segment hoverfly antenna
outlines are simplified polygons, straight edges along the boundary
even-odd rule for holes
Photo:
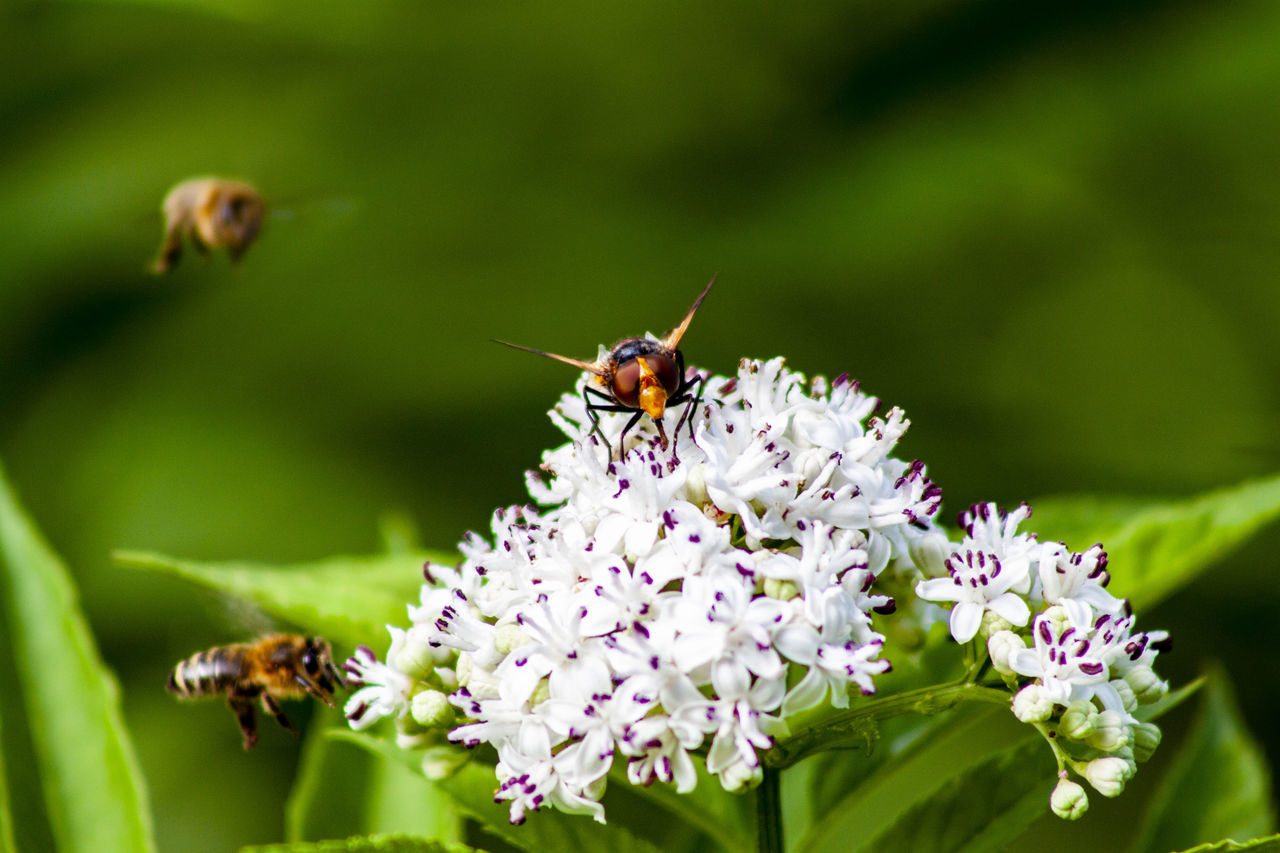
[[[697,298],[678,326],[671,331],[664,342],[664,346],[669,350],[677,350],[679,342],[687,330],[694,315],[715,283],[718,276],[718,272],[712,278],[708,284]]]
[[[491,341],[508,347],[546,357],[578,368],[592,373],[598,376],[608,376],[607,369],[596,363],[591,363],[556,354],[538,350],[532,348],[495,339],[491,339]]]

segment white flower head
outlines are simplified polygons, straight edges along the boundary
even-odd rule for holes
[[[632,783],[668,782],[685,792],[697,784],[696,761],[734,791],[759,781],[762,753],[787,729],[782,715],[829,700],[837,708],[875,690],[875,677],[890,669],[873,617],[893,613],[894,602],[874,586],[880,576],[919,577],[911,555],[938,552],[941,535],[932,521],[942,497],[921,463],[900,461],[891,454],[909,424],[898,408],[876,417],[878,403],[846,378],[808,382],[779,359],[741,362],[736,378],[705,377],[701,399],[689,403],[686,426],[674,428],[685,407],[668,407],[665,451],[650,418],[641,418],[617,444],[631,413],[587,413],[580,387],[562,398],[550,415],[571,441],[544,454],[541,469],[528,477],[530,493],[543,509],[515,508],[495,512],[489,538],[468,535],[458,570],[439,570],[410,613],[415,636],[456,656],[457,688],[449,698],[461,719],[449,738],[464,745],[491,744],[498,754],[499,799],[509,801],[513,823],[545,805],[604,818],[600,798],[613,762],[623,760]],[[399,688],[383,686],[359,719],[403,712],[393,700]],[[600,430],[620,456],[608,460],[588,414],[599,414]],[[391,684],[395,679],[365,660],[366,683]]]

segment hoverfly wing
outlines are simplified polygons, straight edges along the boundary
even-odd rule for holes
[[[598,363],[589,363],[581,360],[543,351],[537,350],[532,348],[495,339],[490,339],[495,343],[504,345],[516,349],[553,359],[599,376],[606,376],[607,372],[603,366]]]
[[[712,277],[708,284],[697,298],[678,326],[671,331],[664,342],[665,347],[669,352],[677,349],[680,341],[687,330],[694,315],[715,283],[719,273]]]

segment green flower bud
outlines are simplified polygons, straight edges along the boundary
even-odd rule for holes
[[[434,670],[435,660],[430,647],[415,637],[415,632],[411,630],[405,634],[405,642],[388,657],[387,664],[418,682],[427,680]]]
[[[981,636],[989,637],[995,633],[1008,631],[1013,627],[1012,624],[991,610],[987,610],[983,612],[982,621],[979,631]]]
[[[1025,642],[1020,636],[1009,630],[1002,630],[994,633],[989,637],[987,645],[989,655],[993,668],[1002,675],[1009,676],[1014,674],[1009,665],[1009,661],[1013,653],[1027,648]]]
[[[1031,684],[1020,690],[1014,697],[1012,704],[1012,711],[1019,720],[1026,723],[1034,723],[1043,722],[1051,718],[1054,710],[1054,705],[1043,686],[1036,684]]]
[[[1094,732],[1085,740],[1089,745],[1104,752],[1112,752],[1128,744],[1132,735],[1123,715],[1119,712],[1111,710],[1104,710],[1098,714],[1094,722]]]
[[[1084,740],[1093,734],[1098,713],[1092,702],[1085,700],[1077,700],[1068,705],[1060,720],[1059,727],[1059,732],[1065,737],[1072,740]]]
[[[509,623],[497,627],[495,631],[495,648],[498,653],[504,656],[524,644],[530,642],[531,638],[517,624]]]
[[[800,591],[793,581],[770,578],[766,578],[763,587],[763,592],[765,596],[781,601],[787,601],[800,595]]]
[[[1139,704],[1150,704],[1164,697],[1168,691],[1168,683],[1160,679],[1150,667],[1145,665],[1137,665],[1130,669],[1124,676],[1124,680],[1132,689]]]
[[[471,753],[465,749],[452,745],[438,745],[426,749],[422,761],[422,773],[429,779],[438,780],[450,777],[471,758]]]
[[[1116,757],[1103,757],[1089,761],[1086,766],[1084,775],[1088,782],[1102,795],[1108,797],[1115,797],[1123,791],[1125,782],[1130,776],[1128,765],[1123,759]]]
[[[1113,679],[1110,683],[1111,687],[1116,690],[1121,700],[1123,708],[1128,712],[1132,713],[1138,706],[1138,702],[1134,692],[1129,684],[1123,679]]]
[[[413,696],[411,703],[411,714],[414,720],[423,727],[431,729],[447,729],[453,726],[455,719],[455,710],[444,693],[436,690],[425,690]]]
[[[1050,801],[1051,809],[1055,815],[1066,820],[1076,820],[1083,816],[1088,808],[1088,799],[1084,788],[1077,783],[1066,779],[1060,779],[1051,796]]]
[[[1159,727],[1150,723],[1140,723],[1133,727],[1133,733],[1134,739],[1133,748],[1135,759],[1140,762],[1148,760],[1162,741],[1162,733]]]

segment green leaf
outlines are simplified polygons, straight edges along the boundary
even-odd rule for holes
[[[915,804],[926,802],[950,780],[959,777],[991,756],[1027,738],[1030,732],[1005,709],[975,704],[959,707],[951,713],[951,720],[931,729],[931,734],[877,770],[825,810],[823,814],[790,849],[808,851],[849,851],[852,839],[870,839],[889,829]]]
[[[406,623],[406,605],[416,602],[422,581],[421,566],[425,560],[453,564],[457,557],[439,552],[336,558],[285,567],[236,561],[213,563],[197,562],[144,552],[118,551],[113,556],[122,565],[168,573],[249,601],[269,614],[325,636],[338,645],[372,644],[386,636],[386,625]]]
[[[880,853],[926,850],[935,852],[1000,850],[1046,813],[1055,778],[1054,767],[1040,738],[1033,738],[1004,751],[949,781],[928,799],[918,802],[890,828],[864,844],[862,848]]]
[[[337,726],[346,727],[344,721],[308,731],[298,774],[286,807],[286,841],[300,841],[339,837],[352,832],[404,834],[441,841],[461,840],[461,820],[450,798],[422,775],[418,769],[367,751],[336,748],[335,740],[327,735]]]
[[[1273,832],[1275,828],[1271,807],[1271,785],[1263,754],[1243,724],[1226,676],[1215,672],[1201,692],[1203,704],[1187,738],[1154,797],[1141,834],[1133,849],[1139,853],[1174,850],[1222,838],[1253,838]]]
[[[1113,593],[1130,599],[1139,609],[1156,603],[1210,567],[1264,525],[1280,516],[1280,476],[1250,482],[1178,502],[1154,503],[1127,499],[1055,498],[1036,501],[1034,521],[1042,540],[1061,539],[1077,551],[1100,541],[1108,551]]]
[[[144,783],[122,719],[118,687],[101,661],[68,572],[20,508],[0,467],[0,565],[4,580],[0,593],[7,611],[7,621],[52,831],[60,851],[145,851],[154,849],[152,823]]]
[[[1181,852],[1182,853],[1280,853],[1280,835],[1272,835],[1265,838],[1261,838],[1241,843],[1229,839],[1217,842],[1200,845]]]
[[[451,776],[435,783],[446,792],[463,812],[480,824],[484,831],[517,848],[535,853],[546,851],[608,850],[612,853],[658,853],[658,847],[617,825],[599,823],[586,816],[565,814],[548,807],[530,815],[524,824],[515,827],[510,823],[508,805],[493,801],[497,784],[492,768],[472,761]],[[417,766],[414,755],[374,736],[336,730],[328,735],[338,740],[347,741],[410,766]]]
[[[381,834],[315,842],[300,842],[243,847],[241,853],[471,853],[476,849],[460,843],[446,843],[404,835]]]
[[[751,848],[754,842],[749,826],[750,812],[740,807],[751,800],[750,796],[734,795],[724,791],[718,780],[705,772],[705,768],[698,764],[698,785],[687,794],[681,794],[669,785],[655,783],[647,786],[631,785],[627,779],[625,767],[619,766],[610,770],[610,777],[614,784],[628,791],[647,806],[650,819],[654,818],[653,808],[660,809],[688,827],[689,831],[700,830],[706,840],[715,843],[730,853]]]
[[[0,749],[0,850],[4,853],[14,853],[16,849],[8,793],[4,755],[3,749]],[[2,730],[2,720],[0,720],[0,730]],[[0,739],[0,744],[4,743]]]

